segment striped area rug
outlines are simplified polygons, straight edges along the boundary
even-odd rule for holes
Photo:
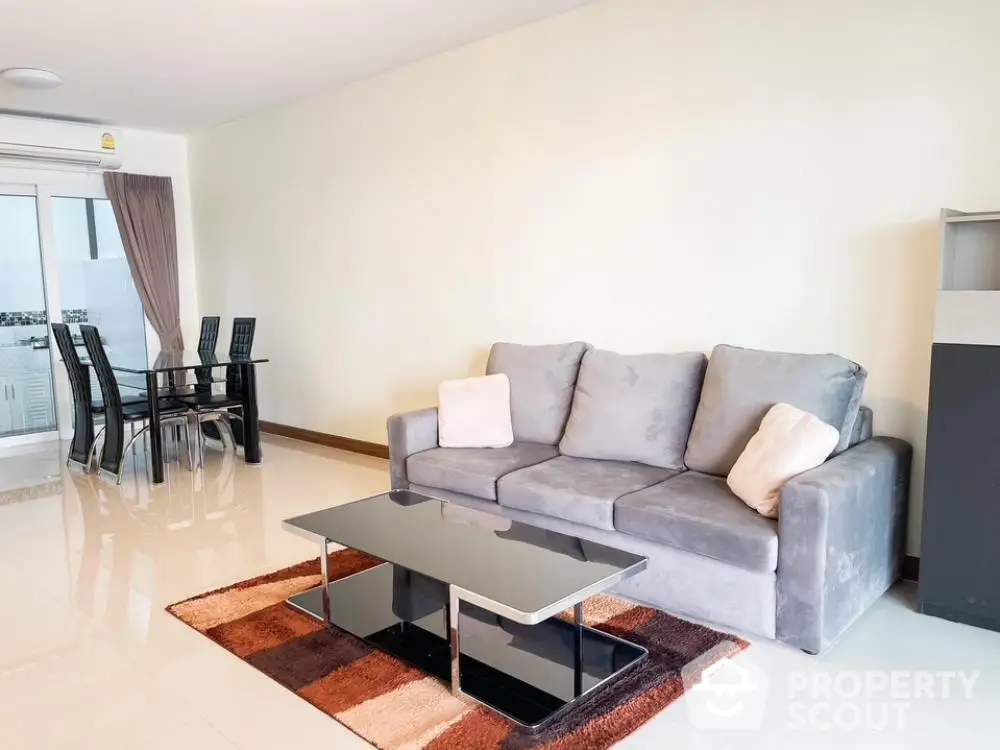
[[[604,750],[634,731],[685,692],[679,670],[686,665],[709,654],[713,660],[748,647],[747,642],[611,596],[597,596],[585,601],[584,612],[586,624],[648,647],[650,656],[603,692],[533,734],[484,709],[455,698],[442,683],[340,631],[324,629],[319,623],[287,606],[285,598],[320,584],[319,558],[171,605],[167,611],[303,698],[375,746],[384,750],[518,750]],[[341,550],[330,555],[330,579],[339,579],[377,565],[382,561],[353,550]]]

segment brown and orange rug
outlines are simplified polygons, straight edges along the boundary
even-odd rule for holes
[[[320,584],[319,558],[171,605],[167,611],[337,720],[371,744],[384,750],[529,750],[604,750],[634,731],[685,692],[680,671],[686,665],[709,654],[715,659],[745,649],[747,642],[611,596],[597,596],[586,601],[584,609],[586,624],[646,646],[650,656],[596,697],[532,734],[484,709],[456,699],[442,683],[344,633],[326,630],[317,622],[285,605],[285,598]],[[330,579],[342,578],[381,563],[375,558],[350,549],[330,555]]]

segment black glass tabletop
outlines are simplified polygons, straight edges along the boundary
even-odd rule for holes
[[[186,350],[161,350],[152,361],[123,361],[115,359],[114,354],[109,352],[112,369],[121,372],[139,374],[154,372],[175,372],[208,367],[213,368],[234,365],[267,363],[269,359],[259,356],[243,357]],[[89,357],[81,356],[81,362],[86,365],[90,364]]]
[[[325,539],[356,549],[446,584],[454,585],[488,602],[489,609],[524,624],[535,624],[556,614],[591,593],[597,593],[645,569],[647,560],[639,555],[401,490],[285,520],[284,528],[311,538]]]

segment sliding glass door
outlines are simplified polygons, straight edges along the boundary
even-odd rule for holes
[[[113,212],[98,177],[69,187],[51,184],[0,186],[0,384],[5,398],[0,404],[0,445],[50,438],[72,431],[71,397],[65,370],[51,341],[49,322],[67,322],[82,354],[83,348],[78,326],[84,322],[97,326],[108,350],[125,361],[146,361],[145,317],[131,277]],[[95,400],[101,399],[97,382],[92,382]]]
[[[140,301],[134,286],[111,205],[107,199],[52,196],[53,238],[57,256],[58,282],[62,320],[69,325],[75,339],[79,341],[79,323],[97,325],[113,362],[146,362],[145,321]],[[91,381],[96,394],[99,398],[98,383]]]
[[[34,187],[0,186],[0,384],[4,398],[0,405],[0,438],[51,432],[56,429],[56,409],[48,344],[47,317],[38,219],[37,196]]]

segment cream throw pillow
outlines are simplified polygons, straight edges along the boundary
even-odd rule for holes
[[[439,446],[454,448],[489,448],[506,447],[512,444],[513,438],[510,403],[510,383],[507,374],[492,375],[442,382],[439,387],[438,400],[438,420]]]
[[[767,517],[777,518],[782,487],[791,478],[823,463],[838,444],[839,431],[812,414],[785,403],[773,405],[764,417],[756,434],[751,438],[727,477],[727,483],[734,494],[750,507]]]

